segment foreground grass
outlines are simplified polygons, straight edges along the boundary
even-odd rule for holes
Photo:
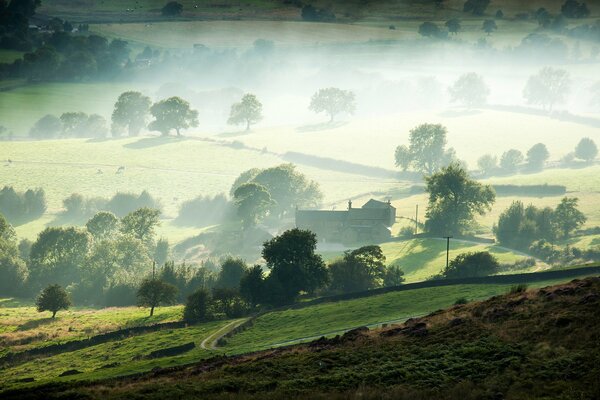
[[[157,308],[153,317],[149,317],[147,309],[135,307],[107,308],[95,310],[74,308],[66,311],[60,311],[54,320],[50,317],[50,313],[38,313],[34,305],[11,299],[0,299],[0,356],[9,351],[20,351],[41,346],[46,346],[67,341],[85,338],[102,333],[129,327],[139,326],[180,320],[182,316],[182,306],[162,307]]]

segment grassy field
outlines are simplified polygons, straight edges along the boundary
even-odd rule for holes
[[[271,312],[259,317],[250,328],[228,339],[225,346],[215,351],[204,350],[200,344],[230,321],[213,322],[183,328],[166,330],[135,336],[53,356],[40,358],[4,369],[0,377],[0,384],[5,387],[23,386],[16,380],[28,377],[35,377],[35,384],[54,381],[99,379],[150,370],[154,368],[185,364],[219,354],[236,354],[308,340],[316,336],[330,336],[358,326],[400,322],[408,318],[424,315],[439,309],[451,306],[458,298],[466,298],[473,301],[508,292],[510,285],[457,285],[448,287],[430,288],[388,293],[365,298],[321,304],[299,309]],[[153,359],[145,357],[152,351],[183,344],[194,341],[196,348],[182,355]],[[108,309],[103,312],[101,319],[119,321],[129,310]],[[83,373],[69,377],[59,378],[59,374],[72,368]],[[173,315],[179,311],[175,308],[158,309],[159,316]],[[540,287],[553,284],[559,281],[545,281],[536,283],[530,287]],[[66,326],[66,319],[51,322],[57,325]],[[6,300],[4,304],[15,306],[19,305]],[[68,318],[67,313],[63,313],[62,319]],[[141,317],[133,312],[132,318]],[[16,312],[21,307],[13,307]]]
[[[154,317],[149,317],[147,309],[132,307],[93,309],[73,308],[67,311],[60,311],[54,321],[48,313],[39,313],[33,304],[24,303],[20,300],[0,299],[0,355],[9,350],[18,351],[40,346],[44,346],[87,337],[128,327],[147,325],[180,320],[182,315],[182,306],[156,308]]]

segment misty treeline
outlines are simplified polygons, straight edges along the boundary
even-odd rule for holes
[[[47,204],[45,192],[42,188],[28,189],[23,192],[17,191],[11,186],[4,186],[0,191],[0,214],[4,215],[11,223],[16,224],[24,223],[38,218],[47,210]]]

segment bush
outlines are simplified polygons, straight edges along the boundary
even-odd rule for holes
[[[203,288],[201,288],[189,296],[188,296],[184,311],[183,317],[185,321],[193,323],[207,321],[213,319],[213,316],[211,312],[211,297],[209,291]]]
[[[468,303],[468,299],[464,297],[459,297],[454,303],[454,305],[463,305]]]
[[[482,252],[470,252],[461,254],[451,261],[448,267],[443,270],[442,275],[446,278],[455,278],[478,277],[493,275],[499,271],[500,266],[497,260],[493,255],[486,251]]]
[[[520,284],[514,285],[510,287],[509,293],[512,294],[525,293],[529,285],[522,283]]]
[[[133,283],[117,283],[112,285],[105,291],[104,296],[104,302],[107,307],[120,307],[133,306],[137,304],[137,300],[136,296],[137,286]]]

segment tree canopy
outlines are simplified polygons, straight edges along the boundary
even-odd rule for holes
[[[49,311],[52,312],[52,318],[55,318],[57,312],[62,309],[66,310],[72,305],[67,292],[59,285],[54,284],[46,287],[36,299],[37,312]]]
[[[233,125],[246,124],[246,131],[250,130],[250,125],[258,122],[263,118],[262,113],[262,105],[261,103],[254,94],[245,94],[240,103],[234,103],[231,107],[228,123]]]
[[[334,290],[342,292],[354,292],[367,290],[383,286],[384,278],[386,274],[385,257],[380,247],[376,245],[368,245],[352,251],[346,251],[342,259],[336,260],[329,266],[329,270],[331,277],[330,287]]]
[[[589,162],[593,161],[597,157],[598,153],[598,149],[595,143],[592,139],[588,138],[582,138],[578,144],[575,149],[575,157],[584,161]]]
[[[448,90],[450,94],[452,102],[458,102],[469,108],[485,105],[490,92],[489,88],[484,81],[482,76],[472,72],[461,75],[458,79]]]
[[[446,278],[457,278],[476,277],[487,276],[495,274],[499,271],[500,266],[495,256],[486,251],[481,252],[475,252],[463,253],[459,255],[449,263],[449,266],[443,270],[442,275]]]
[[[114,106],[112,117],[113,127],[126,127],[130,136],[137,136],[142,129],[146,127],[147,121],[150,111],[151,101],[149,97],[143,95],[141,92],[129,91],[121,94]],[[113,128],[113,136],[119,129],[117,128]]]
[[[168,135],[171,130],[176,129],[177,135],[181,137],[180,130],[198,126],[198,111],[191,109],[189,102],[177,97],[171,97],[167,99],[157,102],[150,108],[150,112],[155,119],[148,125],[149,129],[160,132],[164,136]]]
[[[264,186],[253,182],[241,184],[234,192],[234,201],[237,208],[237,212],[245,227],[249,227],[255,225],[265,217],[268,213],[276,204],[272,199],[270,194]]]
[[[150,307],[150,316],[153,316],[154,308],[162,304],[171,304],[175,302],[177,293],[177,288],[174,286],[157,279],[151,278],[146,278],[141,284],[137,292],[138,304],[139,306]]]
[[[426,178],[426,188],[429,198],[426,214],[427,218],[426,227],[428,232],[442,236],[464,234],[472,224],[476,214],[482,215],[489,211],[495,200],[495,193],[491,186],[481,184],[469,177],[465,169],[456,163],[454,163],[431,176]]]
[[[343,113],[353,114],[356,107],[354,92],[345,90],[337,88],[331,87],[329,88],[321,89],[312,96],[309,109],[317,113],[326,112],[330,117],[330,122],[333,122],[336,115]]]
[[[556,104],[564,103],[570,91],[571,82],[567,71],[560,69],[556,69],[549,67],[545,67],[536,74],[529,78],[523,91],[523,95],[528,104],[537,105],[541,105],[543,109],[550,112]]]
[[[405,170],[410,168],[427,175],[434,173],[444,166],[455,160],[455,154],[452,148],[446,150],[447,138],[447,129],[443,126],[439,124],[422,124],[411,130],[409,140],[409,148],[404,145],[396,147],[395,156],[396,165]]]
[[[537,143],[528,150],[527,155],[527,161],[528,167],[532,170],[539,170],[543,168],[550,155],[548,150],[546,146],[542,143]]]

